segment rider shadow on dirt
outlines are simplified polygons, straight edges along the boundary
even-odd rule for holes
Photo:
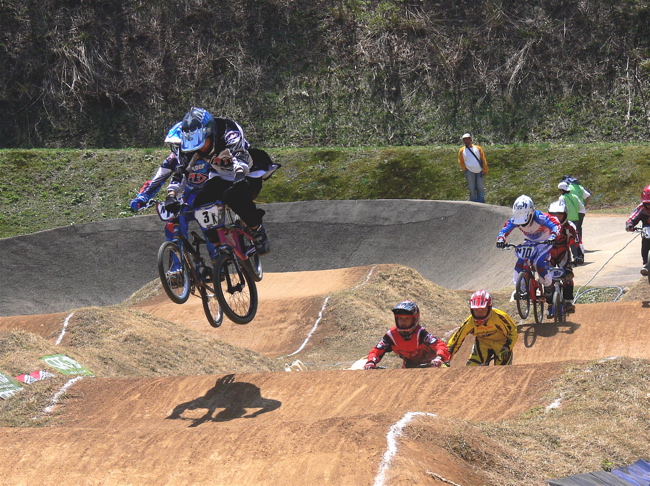
[[[532,323],[521,324],[517,326],[519,337],[527,348],[533,347],[538,337],[552,337],[559,333],[573,334],[580,326],[580,324],[568,321],[564,322],[555,322],[545,321],[540,324]]]
[[[193,422],[187,427],[196,427],[207,422],[223,422],[241,418],[254,418],[261,414],[277,410],[283,403],[279,401],[262,397],[260,389],[251,383],[241,382],[235,382],[235,375],[226,375],[216,381],[215,386],[206,392],[204,396],[177,405],[167,419],[191,420]],[[188,414],[187,411],[193,411],[198,409],[205,409],[205,413],[199,417],[194,414]],[[251,413],[247,413],[247,409],[259,409]],[[220,408],[224,408],[215,415],[215,411]],[[194,416],[183,417],[183,414]]]

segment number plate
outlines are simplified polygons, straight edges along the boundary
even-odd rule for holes
[[[552,279],[560,279],[564,277],[565,276],[565,272],[564,268],[560,267],[553,267],[549,269],[549,273]]]
[[[203,206],[196,210],[195,209],[194,215],[196,220],[203,229],[209,229],[223,225],[224,221],[224,208],[222,204],[215,203],[210,205]]]
[[[525,245],[518,245],[515,250],[515,254],[518,258],[528,260],[532,255],[533,250],[534,248],[533,246]]]

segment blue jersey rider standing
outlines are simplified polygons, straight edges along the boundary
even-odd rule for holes
[[[205,109],[194,107],[184,117],[181,124],[181,143],[180,148],[181,174],[174,175],[173,183],[169,186],[166,207],[172,212],[179,207],[181,202],[176,199],[182,194],[182,183],[184,175],[191,172],[194,164],[205,164],[210,166],[217,175],[203,183],[193,202],[193,208],[220,200],[229,206],[251,230],[258,254],[263,255],[271,251],[262,220],[265,211],[256,207],[253,198],[254,194],[247,178],[253,165],[249,151],[250,145],[244,136],[242,128],[234,121],[226,118],[215,118]],[[213,244],[219,242],[215,229],[206,231],[206,235]]]
[[[561,230],[557,220],[544,213],[535,209],[533,201],[529,196],[521,195],[514,201],[512,217],[504,225],[498,235],[496,244],[497,248],[504,248],[507,236],[517,227],[524,233],[526,240],[537,243],[548,243],[544,245],[535,245],[530,260],[536,267],[545,289],[545,297],[549,302],[553,292],[552,279],[548,272],[551,246],[556,244],[557,238]],[[523,270],[525,263],[524,259],[519,258],[515,266],[514,275],[515,284],[518,274]]]

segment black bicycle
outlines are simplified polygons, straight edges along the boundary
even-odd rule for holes
[[[188,232],[189,239],[178,229],[180,216],[190,211],[187,205],[183,205],[180,213],[171,213],[165,210],[164,203],[158,202],[156,206],[159,217],[164,221],[173,221],[175,228],[174,240],[162,242],[158,252],[158,271],[163,288],[170,299],[177,304],[182,304],[186,302],[191,294],[200,296],[205,314],[211,326],[215,328],[221,326],[223,319],[223,312],[218,300],[213,277],[211,264],[206,263],[201,253],[201,247],[206,245],[206,241],[197,232],[193,231]],[[205,255],[208,249],[204,249]]]

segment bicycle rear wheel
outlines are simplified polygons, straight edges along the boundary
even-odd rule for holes
[[[229,319],[238,324],[248,324],[255,316],[258,305],[258,294],[255,282],[248,267],[243,265],[230,253],[221,253],[214,268],[214,276],[215,294],[224,313]]]
[[[544,317],[544,299],[543,301],[544,293],[542,285],[535,285],[535,296],[533,304],[534,319],[537,324],[542,324]]]
[[[216,328],[220,327],[223,321],[223,311],[220,305],[213,288],[209,286],[200,286],[199,291],[203,304],[203,308],[208,321],[211,326]]]
[[[528,273],[522,272],[517,276],[515,291],[515,297],[517,304],[518,313],[522,319],[526,319],[529,315],[530,309],[529,278]]]
[[[163,288],[170,299],[177,304],[184,304],[188,299],[190,294],[191,286],[190,273],[185,259],[180,247],[174,241],[165,241],[160,247],[158,253],[158,267],[159,275]]]

